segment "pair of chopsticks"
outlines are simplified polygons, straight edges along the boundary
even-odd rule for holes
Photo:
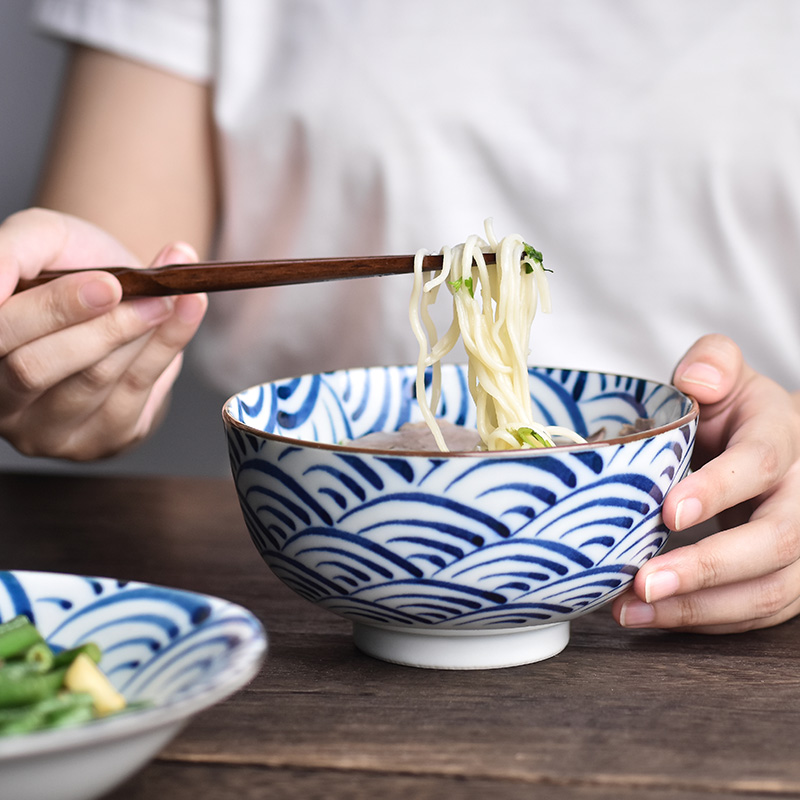
[[[168,265],[152,268],[105,267],[91,268],[111,273],[121,282],[124,297],[162,296],[256,288],[412,273],[414,268],[414,255],[262,261],[212,262]],[[42,273],[36,278],[20,281],[15,291],[20,292],[72,273],[74,271],[51,271]],[[424,256],[423,266],[426,271],[441,269],[443,257],[438,254]],[[486,263],[495,263],[495,253],[484,253]]]

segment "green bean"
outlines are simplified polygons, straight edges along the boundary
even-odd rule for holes
[[[94,642],[89,642],[68,650],[64,650],[54,656],[53,667],[69,666],[79,654],[84,654],[91,658],[95,663],[99,663],[101,656],[100,648]]]
[[[89,721],[95,717],[91,695],[80,693],[66,693],[58,698],[63,700],[62,705],[46,713],[44,723],[46,728],[61,728]]]
[[[0,668],[0,682],[20,680],[32,675],[38,674],[39,670],[35,664],[31,664],[22,659],[18,659],[4,663]]]
[[[0,625],[0,736],[17,734],[76,725],[110,713],[116,713],[125,707],[126,703],[99,669],[101,650],[92,642],[55,653],[26,615],[19,615]]]
[[[42,700],[55,694],[62,685],[66,668],[61,668],[45,673],[36,672],[35,668],[27,664],[12,664],[0,669],[0,708],[10,708],[22,706]],[[16,670],[17,667],[29,669],[27,673],[22,669]]]
[[[26,733],[43,728],[44,723],[44,716],[34,708],[27,706],[17,708],[0,710],[0,735],[6,735]]]
[[[94,716],[91,696],[86,694],[62,692],[31,705],[9,709],[0,709],[0,735],[30,732],[34,730],[63,727],[91,720]]]
[[[78,705],[82,706],[87,705],[91,705],[91,697],[84,693],[77,693],[61,691],[36,703],[28,707],[34,709],[46,717],[59,712],[64,709]]]
[[[0,623],[0,637],[6,636],[5,635],[31,623],[27,615],[19,614],[10,619]]]
[[[46,642],[42,641],[33,645],[25,652],[24,657],[25,663],[35,666],[39,672],[46,672],[53,668],[55,659],[52,650]]]
[[[23,653],[34,644],[43,640],[42,636],[26,616],[19,615],[4,623],[0,624],[0,659],[8,659]]]

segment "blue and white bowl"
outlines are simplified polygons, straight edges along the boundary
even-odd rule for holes
[[[0,571],[0,622],[26,613],[54,650],[69,649],[87,641],[96,642],[103,652],[100,666],[127,701],[144,701],[146,707],[74,727],[0,738],[0,796],[25,800],[87,800],[99,797],[137,771],[183,728],[193,715],[233,694],[256,675],[266,651],[266,635],[260,623],[248,610],[229,602],[205,595],[137,582],[124,582],[106,578],[38,572]]]
[[[530,368],[530,391],[539,421],[566,426],[586,437],[603,428],[603,442],[533,450],[458,453],[381,451],[340,444],[377,431],[391,431],[422,418],[415,398],[415,366],[347,370],[267,383],[242,391],[228,400],[223,411],[233,475],[246,525],[256,547],[273,572],[296,593],[354,622],[355,645],[371,655],[402,664],[442,668],[490,668],[531,662],[557,654],[569,641],[569,621],[610,601],[628,586],[639,567],[663,547],[669,533],[660,516],[666,491],[688,471],[697,423],[698,404],[672,387],[643,379],[573,370]],[[441,416],[453,423],[475,427],[475,412],[464,366],[443,366]],[[651,430],[619,437],[622,427],[641,418],[654,420]]]

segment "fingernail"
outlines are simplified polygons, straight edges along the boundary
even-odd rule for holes
[[[677,574],[671,570],[661,570],[648,575],[645,581],[645,599],[647,603],[652,603],[671,596],[676,593],[679,587],[679,579]]]
[[[683,530],[695,524],[701,519],[702,513],[702,505],[698,499],[690,497],[680,501],[676,507],[675,516],[675,530]]]
[[[652,623],[655,618],[655,611],[652,606],[637,600],[629,600],[623,606],[620,613],[620,624],[624,627],[634,627],[643,626]]]
[[[194,248],[186,242],[174,242],[165,255],[168,262],[174,262],[178,263],[183,261],[190,262],[195,262],[199,260],[199,256]]]
[[[717,368],[702,362],[693,362],[684,371],[675,376],[684,382],[713,389],[718,389],[722,381],[722,375]]]
[[[103,280],[91,280],[80,287],[78,294],[81,302],[85,307],[93,309],[104,308],[110,306],[116,301],[118,293],[116,287]]]
[[[172,312],[174,305],[172,298],[166,297],[152,297],[139,299],[134,301],[134,307],[138,315],[146,322],[156,322],[167,318]]]

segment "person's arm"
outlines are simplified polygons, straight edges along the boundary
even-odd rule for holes
[[[653,558],[638,571],[632,590],[616,600],[613,609],[618,622],[628,627],[678,628],[707,633],[727,633],[775,625],[800,614],[800,393],[790,393],[746,364],[738,347],[727,337],[713,335],[700,338],[676,368],[674,380],[677,387],[697,398],[701,406],[694,461],[697,469],[670,490],[664,505],[664,521],[671,529],[681,531],[719,515],[726,529],[691,544]]]
[[[217,210],[214,147],[210,87],[107,53],[78,46],[74,51],[56,124],[51,150],[44,169],[36,203],[88,220],[115,236],[146,264],[167,241],[188,240],[203,257],[207,253],[214,232]]]
[[[85,460],[114,454],[149,434],[158,420],[180,367],[182,350],[197,330],[207,305],[204,295],[122,301],[119,283],[107,273],[83,271],[13,295],[19,277],[33,277],[43,270],[192,260],[195,256],[185,240],[205,252],[213,236],[216,192],[208,88],[114,56],[79,48],[66,82],[63,104],[38,198],[44,208],[21,211],[0,224],[0,434],[25,454]]]

